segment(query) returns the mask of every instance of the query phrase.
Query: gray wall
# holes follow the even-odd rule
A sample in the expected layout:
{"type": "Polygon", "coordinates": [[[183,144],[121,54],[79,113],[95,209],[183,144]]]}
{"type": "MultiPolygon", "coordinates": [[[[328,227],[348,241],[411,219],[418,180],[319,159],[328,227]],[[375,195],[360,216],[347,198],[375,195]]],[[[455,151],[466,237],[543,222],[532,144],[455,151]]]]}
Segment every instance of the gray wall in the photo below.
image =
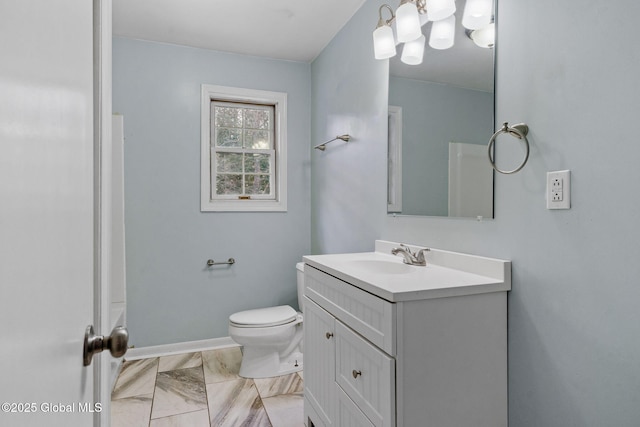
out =
{"type": "Polygon", "coordinates": [[[473,144],[485,144],[493,133],[493,94],[489,93],[442,84],[396,77],[389,77],[389,105],[402,107],[403,172],[402,183],[403,200],[402,213],[414,215],[448,216],[448,190],[449,142],[455,142],[473,144]]]}
{"type": "Polygon", "coordinates": [[[365,3],[322,53],[312,64],[312,125],[311,130],[312,144],[316,145],[345,133],[352,135],[353,139],[347,143],[337,141],[327,145],[326,151],[315,150],[311,155],[311,166],[312,174],[311,237],[313,253],[325,253],[348,252],[373,249],[374,239],[380,235],[385,218],[378,213],[379,208],[386,212],[386,165],[388,69],[384,62],[373,59],[371,43],[372,37],[369,28],[377,22],[377,5],[369,1],[365,3]]]}
{"type": "Polygon", "coordinates": [[[264,59],[157,43],[115,38],[113,48],[113,110],[124,115],[125,143],[125,183],[128,319],[131,342],[137,346],[147,346],[228,336],[227,327],[229,314],[240,310],[284,304],[297,307],[295,263],[310,250],[309,142],[310,116],[310,64],[264,59]],[[284,92],[288,94],[288,213],[226,213],[200,212],[200,91],[202,83],[284,92]],[[233,256],[238,262],[232,267],[205,268],[207,259],[224,260],[233,256]]]}
{"type": "MultiPolygon", "coordinates": [[[[499,5],[499,20],[496,121],[525,122],[530,126],[531,157],[526,167],[517,175],[496,175],[495,220],[482,222],[436,218],[393,218],[385,216],[386,151],[379,111],[386,103],[386,63],[372,61],[371,35],[381,1],[370,0],[312,65],[313,93],[330,93],[312,101],[313,138],[327,131],[325,120],[349,119],[353,128],[372,129],[378,136],[367,141],[369,159],[365,162],[356,144],[321,160],[314,160],[313,202],[323,213],[312,218],[314,252],[335,252],[372,249],[374,237],[410,242],[452,250],[513,260],[513,289],[509,296],[509,427],[556,427],[637,426],[640,419],[640,228],[635,224],[640,212],[639,169],[640,147],[633,125],[640,111],[640,51],[635,44],[636,26],[632,17],[640,14],[640,2],[621,0],[612,7],[599,7],[597,2],[536,0],[504,1],[499,5]],[[563,169],[572,170],[572,210],[550,211],[545,209],[545,172],[563,169]],[[350,61],[353,55],[364,57],[361,63],[338,67],[327,73],[328,62],[350,61]],[[350,183],[342,185],[344,178],[331,175],[341,165],[349,165],[350,183]],[[346,98],[334,88],[352,85],[355,80],[360,86],[346,98]],[[354,201],[348,210],[335,205],[335,199],[354,201]],[[353,41],[345,40],[346,32],[354,36],[353,41]],[[363,229],[363,222],[377,228],[363,229]],[[338,216],[341,224],[331,223],[338,216]]],[[[521,154],[503,151],[501,161],[517,163],[521,154]]]]}

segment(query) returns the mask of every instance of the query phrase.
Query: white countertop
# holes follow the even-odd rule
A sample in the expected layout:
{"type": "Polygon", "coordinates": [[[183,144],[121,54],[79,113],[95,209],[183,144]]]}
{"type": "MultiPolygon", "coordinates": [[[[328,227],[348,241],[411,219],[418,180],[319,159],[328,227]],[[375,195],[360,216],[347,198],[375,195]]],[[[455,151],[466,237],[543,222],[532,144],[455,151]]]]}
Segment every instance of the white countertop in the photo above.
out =
{"type": "MultiPolygon", "coordinates": [[[[391,255],[391,248],[398,247],[400,243],[376,241],[376,252],[304,256],[305,263],[390,302],[395,302],[468,295],[492,292],[507,291],[511,290],[511,262],[507,261],[433,249],[426,253],[427,266],[411,266],[403,263],[403,257],[391,255]]],[[[416,246],[409,246],[415,250],[416,246]]]]}

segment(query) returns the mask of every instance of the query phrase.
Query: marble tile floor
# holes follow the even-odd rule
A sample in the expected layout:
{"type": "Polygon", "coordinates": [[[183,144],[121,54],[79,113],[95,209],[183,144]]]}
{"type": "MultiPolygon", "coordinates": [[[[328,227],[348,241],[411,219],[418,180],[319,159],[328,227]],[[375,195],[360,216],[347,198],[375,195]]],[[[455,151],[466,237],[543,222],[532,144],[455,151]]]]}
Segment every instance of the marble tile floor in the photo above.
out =
{"type": "Polygon", "coordinates": [[[303,416],[303,377],[302,372],[266,379],[245,379],[238,376],[241,358],[239,346],[223,349],[130,361],[125,362],[112,394],[111,407],[111,427],[300,427],[304,427],[303,416]]]}

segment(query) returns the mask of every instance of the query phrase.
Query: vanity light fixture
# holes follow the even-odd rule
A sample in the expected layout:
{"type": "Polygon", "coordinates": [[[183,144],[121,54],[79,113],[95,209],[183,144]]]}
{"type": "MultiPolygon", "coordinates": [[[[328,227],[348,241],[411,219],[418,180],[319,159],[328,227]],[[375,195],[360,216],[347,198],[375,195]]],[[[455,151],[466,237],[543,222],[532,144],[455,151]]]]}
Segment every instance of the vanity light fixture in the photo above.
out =
{"type": "Polygon", "coordinates": [[[433,21],[439,21],[443,19],[447,18],[453,15],[456,11],[456,7],[455,0],[428,0],[428,9],[427,14],[428,20],[433,21]]]}
{"type": "Polygon", "coordinates": [[[430,47],[440,50],[448,49],[454,45],[455,27],[455,16],[451,14],[448,18],[433,22],[429,42],[430,47]]]}
{"type": "MultiPolygon", "coordinates": [[[[432,22],[431,32],[429,38],[429,46],[438,50],[448,49],[454,45],[456,0],[402,0],[395,14],[390,5],[384,4],[379,8],[379,21],[373,33],[374,53],[376,59],[387,59],[396,55],[396,44],[404,43],[401,59],[405,64],[414,65],[421,64],[424,52],[425,37],[422,33],[421,26],[430,21],[432,22]],[[389,19],[382,18],[384,8],[388,9],[391,15],[389,19]],[[395,36],[392,26],[395,22],[395,36]]],[[[492,22],[493,0],[467,0],[463,14],[462,22],[464,27],[474,32],[467,31],[467,35],[480,47],[493,47],[494,29],[492,22]]]]}
{"type": "Polygon", "coordinates": [[[493,0],[467,0],[463,14],[462,25],[466,28],[472,30],[478,30],[490,24],[492,20],[492,14],[493,0]]]}
{"type": "Polygon", "coordinates": [[[391,27],[391,23],[395,18],[393,10],[390,6],[383,4],[379,9],[379,19],[378,24],[373,33],[374,49],[374,54],[376,59],[386,59],[396,55],[396,44],[394,38],[393,31],[391,27]],[[386,7],[390,12],[392,17],[388,20],[384,20],[382,17],[382,9],[386,7]]]}
{"type": "Polygon", "coordinates": [[[400,5],[396,11],[396,19],[397,41],[403,43],[413,41],[422,35],[420,21],[419,11],[415,0],[402,0],[400,5]]]}
{"type": "Polygon", "coordinates": [[[471,30],[467,29],[466,32],[467,36],[478,46],[484,48],[492,48],[495,43],[495,25],[492,21],[491,23],[479,29],[475,30],[471,30]]]}
{"type": "Polygon", "coordinates": [[[421,35],[419,38],[413,41],[409,42],[404,45],[401,58],[402,62],[403,62],[409,65],[418,65],[422,63],[424,51],[425,43],[425,36],[421,35]]]}

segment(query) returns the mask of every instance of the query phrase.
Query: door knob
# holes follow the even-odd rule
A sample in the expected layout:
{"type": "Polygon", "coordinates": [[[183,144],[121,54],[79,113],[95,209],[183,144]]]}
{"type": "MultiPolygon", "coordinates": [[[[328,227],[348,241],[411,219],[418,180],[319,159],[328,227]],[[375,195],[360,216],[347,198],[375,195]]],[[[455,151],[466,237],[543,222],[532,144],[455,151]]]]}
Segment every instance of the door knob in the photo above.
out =
{"type": "Polygon", "coordinates": [[[353,378],[356,379],[357,377],[362,375],[362,372],[358,370],[353,370],[352,373],[353,378]]]}
{"type": "Polygon", "coordinates": [[[93,355],[108,349],[112,356],[115,358],[121,357],[126,353],[128,345],[128,332],[126,328],[121,326],[116,326],[108,337],[100,336],[95,335],[93,325],[89,325],[86,330],[84,339],[83,358],[83,365],[88,367],[91,363],[93,355]]]}
{"type": "Polygon", "coordinates": [[[326,335],[326,339],[331,339],[329,338],[333,337],[333,333],[327,332],[326,331],[325,337],[326,335]]]}

